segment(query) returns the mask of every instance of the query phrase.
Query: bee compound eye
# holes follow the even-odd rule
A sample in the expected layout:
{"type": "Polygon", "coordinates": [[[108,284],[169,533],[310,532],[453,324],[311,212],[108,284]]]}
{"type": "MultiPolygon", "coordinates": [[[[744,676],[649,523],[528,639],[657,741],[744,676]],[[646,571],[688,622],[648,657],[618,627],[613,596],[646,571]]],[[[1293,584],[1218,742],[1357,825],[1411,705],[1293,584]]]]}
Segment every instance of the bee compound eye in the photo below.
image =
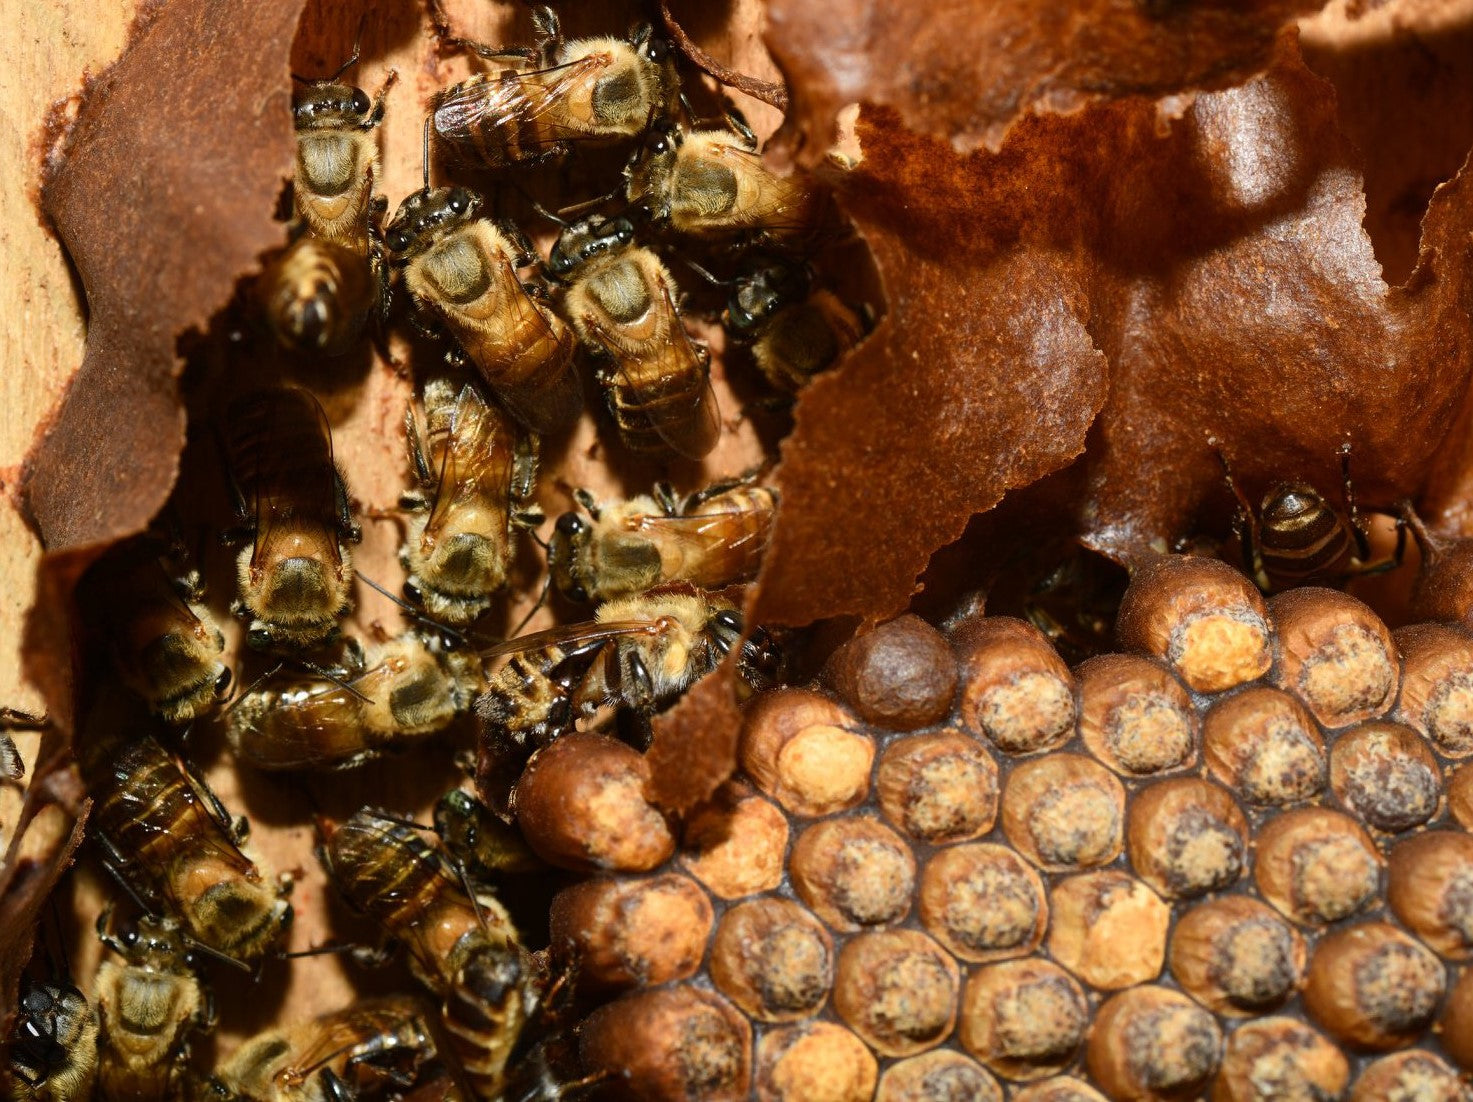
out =
{"type": "Polygon", "coordinates": [[[669,54],[669,44],[664,38],[652,37],[646,46],[646,53],[649,59],[655,61],[662,61],[669,54]]]}
{"type": "Polygon", "coordinates": [[[247,641],[249,646],[256,649],[265,649],[271,646],[272,640],[269,630],[262,628],[251,628],[247,633],[247,641]]]}
{"type": "Polygon", "coordinates": [[[402,252],[407,246],[409,242],[408,234],[402,229],[391,230],[386,236],[385,244],[388,249],[393,252],[402,252]]]}
{"type": "Polygon", "coordinates": [[[471,206],[471,194],[464,189],[457,188],[451,191],[447,199],[447,203],[451,210],[457,214],[464,214],[471,206]]]}
{"type": "Polygon", "coordinates": [[[359,114],[367,114],[370,109],[371,105],[370,101],[365,93],[360,89],[354,89],[350,102],[350,107],[353,112],[359,114]]]}
{"type": "Polygon", "coordinates": [[[216,677],[215,686],[215,691],[217,695],[225,693],[232,681],[232,671],[230,667],[224,666],[216,677]]]}
{"type": "Polygon", "coordinates": [[[419,586],[413,580],[407,579],[403,585],[403,591],[407,599],[413,602],[422,603],[422,593],[419,586]]]}
{"type": "Polygon", "coordinates": [[[716,625],[732,633],[741,633],[743,626],[742,616],[734,610],[721,610],[713,618],[716,625]]]}
{"type": "Polygon", "coordinates": [[[555,528],[558,533],[567,536],[578,535],[586,529],[587,525],[577,513],[568,512],[561,515],[555,523],[555,528]]]}

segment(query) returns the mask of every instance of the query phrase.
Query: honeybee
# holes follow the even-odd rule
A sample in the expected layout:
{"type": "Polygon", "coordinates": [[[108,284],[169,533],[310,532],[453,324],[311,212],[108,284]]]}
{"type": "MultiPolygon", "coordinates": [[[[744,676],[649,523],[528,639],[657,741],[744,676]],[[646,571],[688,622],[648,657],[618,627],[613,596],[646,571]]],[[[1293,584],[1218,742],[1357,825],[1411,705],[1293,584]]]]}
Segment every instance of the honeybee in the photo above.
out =
{"type": "Polygon", "coordinates": [[[779,176],[765,167],[756,137],[738,114],[728,115],[729,129],[688,130],[666,118],[651,125],[643,145],[625,168],[625,194],[634,210],[653,224],[690,237],[709,240],[738,237],[778,244],[795,244],[805,239],[810,241],[831,225],[832,209],[828,193],[803,175],[779,176]]]}
{"type": "Polygon", "coordinates": [[[331,432],[321,406],[307,390],[289,388],[253,393],[231,404],[228,429],[232,469],[236,483],[239,529],[227,535],[227,542],[244,542],[238,557],[238,595],[231,612],[249,622],[247,641],[253,646],[303,648],[320,644],[336,634],[339,620],[351,609],[353,573],[349,546],[362,535],[351,519],[347,491],[333,460],[331,432]]]}
{"type": "Polygon", "coordinates": [[[464,187],[432,189],[427,186],[403,200],[385,234],[386,246],[403,272],[404,284],[419,310],[440,319],[499,400],[514,417],[532,431],[543,434],[556,432],[574,422],[582,408],[581,389],[574,368],[576,337],[548,305],[540,285],[522,281],[517,272],[535,261],[530,248],[512,226],[497,227],[488,219],[476,216],[482,200],[464,187]]]}
{"type": "Polygon", "coordinates": [[[482,803],[470,794],[460,789],[453,789],[441,796],[434,809],[433,820],[435,831],[453,862],[472,883],[486,883],[501,875],[535,872],[545,867],[529,848],[518,831],[499,819],[482,803]]]}
{"type": "Polygon", "coordinates": [[[739,479],[718,483],[680,501],[667,484],[657,485],[653,496],[641,496],[611,505],[600,505],[584,492],[577,494],[590,519],[571,511],[559,516],[547,548],[549,572],[556,587],[571,600],[600,602],[645,591],[668,582],[686,582],[701,588],[716,589],[753,580],[757,574],[776,514],[778,492],[739,479]]]}
{"type": "Polygon", "coordinates": [[[541,516],[517,510],[531,499],[535,486],[537,455],[535,438],[515,427],[469,383],[457,390],[449,381],[439,377],[426,383],[423,400],[428,448],[423,446],[413,409],[405,412],[411,466],[420,490],[401,497],[401,506],[415,511],[400,556],[407,575],[404,590],[436,619],[454,626],[466,626],[489,607],[492,596],[505,584],[513,525],[532,527],[541,516]]]}
{"type": "MultiPolygon", "coordinates": [[[[264,315],[283,346],[334,357],[350,350],[370,318],[387,298],[374,267],[345,247],[302,233],[268,264],[260,284],[264,315]]],[[[386,272],[381,260],[374,262],[386,272]]]]}
{"type": "Polygon", "coordinates": [[[274,944],[293,917],[280,885],[272,883],[241,849],[246,830],[244,820],[233,823],[213,792],[149,735],[102,739],[83,748],[82,763],[84,781],[95,800],[91,824],[105,863],[152,912],[176,916],[191,939],[238,962],[258,958],[274,944]]]}
{"type": "Polygon", "coordinates": [[[228,715],[227,735],[237,756],[257,768],[272,770],[355,768],[391,750],[403,750],[443,728],[470,705],[476,681],[475,659],[468,655],[439,649],[411,631],[394,638],[365,656],[350,649],[352,665],[340,682],[312,676],[256,689],[239,699],[228,715]]]}
{"type": "Polygon", "coordinates": [[[598,358],[597,375],[606,392],[610,411],[624,441],[632,451],[670,450],[696,460],[710,452],[720,436],[718,407],[709,382],[709,355],[704,345],[693,340],[683,326],[676,304],[677,286],[655,252],[635,244],[633,224],[625,218],[603,219],[595,217],[570,226],[561,233],[549,259],[549,271],[564,284],[561,307],[584,343],[598,358]]]}
{"type": "Polygon", "coordinates": [[[626,39],[603,37],[567,40],[561,36],[558,17],[550,7],[536,7],[532,14],[539,41],[533,48],[493,51],[476,48],[485,58],[514,63],[516,67],[477,76],[438,93],[432,102],[433,129],[442,143],[461,156],[492,167],[523,166],[563,155],[574,143],[611,141],[640,135],[654,117],[670,112],[677,103],[678,80],[667,41],[655,36],[649,24],[634,28],[626,39]]]}
{"type": "Polygon", "coordinates": [[[100,1019],[98,1089],[101,1097],[112,1102],[163,1102],[183,1097],[191,1033],[214,1026],[213,1004],[197,979],[177,920],[169,917],[141,916],[134,926],[114,935],[109,926],[110,910],[98,916],[97,933],[103,943],[124,958],[124,964],[104,959],[97,973],[98,1014],[100,1019]]]}
{"type": "Polygon", "coordinates": [[[50,982],[26,982],[20,998],[16,1019],[9,1040],[10,1098],[15,1102],[86,1102],[91,1098],[97,1067],[98,1018],[96,1012],[79,989],[65,980],[50,982]]]}
{"type": "Polygon", "coordinates": [[[226,1097],[261,1102],[359,1102],[388,1089],[401,1091],[414,1085],[427,1065],[437,1058],[437,1050],[424,1007],[411,996],[391,996],[364,1000],[284,1029],[264,1031],[241,1044],[216,1072],[216,1079],[226,1097]]]}
{"type": "MultiPolygon", "coordinates": [[[[741,638],[744,626],[741,614],[727,601],[703,593],[688,584],[672,584],[642,594],[608,601],[597,608],[594,622],[564,626],[513,639],[486,652],[487,659],[505,656],[508,661],[489,677],[486,691],[475,704],[487,734],[491,759],[520,759],[572,727],[576,720],[608,706],[625,707],[642,716],[650,716],[712,670],[741,638]]],[[[765,676],[765,634],[742,644],[743,674],[754,681],[765,676]]]]}
{"type": "Polygon", "coordinates": [[[89,569],[79,586],[78,598],[85,615],[96,623],[107,639],[112,658],[123,681],[146,700],[152,712],[171,725],[184,725],[211,710],[230,684],[231,670],[223,661],[224,637],[204,604],[197,576],[186,576],[171,580],[159,557],[161,549],[151,540],[142,537],[114,547],[89,569]]]}
{"type": "Polygon", "coordinates": [[[760,371],[775,389],[793,394],[860,342],[870,328],[864,318],[827,289],[813,287],[809,267],[769,256],[753,262],[737,277],[722,320],[734,339],[747,344],[760,371]]]}
{"type": "Polygon", "coordinates": [[[412,828],[364,808],[330,831],[319,857],[344,897],[408,947],[411,972],[442,1001],[443,1019],[476,1093],[483,1099],[499,1099],[509,1070],[508,1065],[526,1025],[540,1003],[544,982],[530,954],[523,948],[504,908],[491,896],[470,897],[441,854],[429,846],[412,828]]]}
{"type": "Polygon", "coordinates": [[[1400,565],[1405,552],[1406,528],[1398,525],[1396,549],[1388,560],[1372,563],[1369,536],[1359,512],[1350,475],[1350,447],[1347,443],[1340,450],[1346,513],[1342,514],[1324,498],[1314,486],[1304,482],[1280,482],[1267,491],[1257,511],[1233,478],[1225,456],[1219,453],[1228,487],[1238,504],[1233,526],[1243,555],[1244,569],[1265,594],[1313,582],[1342,584],[1353,576],[1381,573],[1400,565]]]}

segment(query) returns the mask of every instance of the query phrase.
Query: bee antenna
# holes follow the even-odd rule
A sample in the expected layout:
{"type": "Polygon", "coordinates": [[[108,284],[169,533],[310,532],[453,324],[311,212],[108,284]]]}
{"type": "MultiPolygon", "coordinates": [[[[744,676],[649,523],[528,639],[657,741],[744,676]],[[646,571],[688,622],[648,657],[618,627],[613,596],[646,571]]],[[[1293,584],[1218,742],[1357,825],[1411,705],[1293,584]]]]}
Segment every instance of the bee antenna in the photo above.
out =
{"type": "Polygon", "coordinates": [[[248,964],[198,940],[189,935],[185,934],[182,939],[193,950],[197,950],[205,955],[221,961],[249,974],[254,971],[248,964]]]}
{"type": "Polygon", "coordinates": [[[358,946],[348,943],[331,943],[324,945],[311,947],[303,950],[278,952],[274,957],[284,960],[352,952],[358,946]]]}
{"type": "Polygon", "coordinates": [[[393,602],[414,619],[451,637],[461,645],[467,645],[468,641],[463,633],[445,624],[426,616],[417,608],[360,572],[355,571],[358,578],[370,587],[393,602]]]}
{"type": "Polygon", "coordinates": [[[713,286],[722,287],[728,287],[732,285],[733,280],[724,280],[716,276],[701,265],[685,256],[681,257],[687,267],[713,286]]]}
{"type": "Polygon", "coordinates": [[[331,670],[307,659],[297,658],[293,660],[300,666],[314,675],[331,682],[356,697],[364,703],[372,703],[371,699],[353,686],[350,682],[339,676],[331,670]]]}
{"type": "Polygon", "coordinates": [[[247,686],[242,689],[221,711],[222,717],[229,714],[242,702],[244,698],[281,670],[284,663],[279,660],[273,667],[262,674],[247,686]]]}
{"type": "MultiPolygon", "coordinates": [[[[537,600],[532,607],[510,634],[509,638],[514,638],[520,635],[522,631],[545,602],[550,588],[551,575],[549,570],[544,576],[543,583],[537,600]]],[[[545,547],[548,546],[539,539],[537,541],[545,547]]]]}
{"type": "Polygon", "coordinates": [[[523,198],[532,210],[540,216],[566,230],[570,224],[565,218],[548,210],[516,180],[507,181],[523,198]]]}
{"type": "Polygon", "coordinates": [[[426,115],[423,132],[422,160],[423,172],[423,189],[428,191],[430,187],[430,169],[429,165],[430,137],[433,115],[426,115]]]}

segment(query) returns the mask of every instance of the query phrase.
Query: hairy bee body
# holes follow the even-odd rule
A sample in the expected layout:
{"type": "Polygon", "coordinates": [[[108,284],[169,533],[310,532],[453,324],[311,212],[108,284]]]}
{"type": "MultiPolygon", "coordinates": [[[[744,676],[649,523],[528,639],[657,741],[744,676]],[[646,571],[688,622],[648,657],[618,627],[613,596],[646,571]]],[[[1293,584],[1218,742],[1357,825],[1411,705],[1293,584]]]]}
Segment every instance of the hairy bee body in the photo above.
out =
{"type": "Polygon", "coordinates": [[[681,503],[641,496],[620,503],[595,507],[590,521],[571,511],[558,519],[548,546],[549,571],[559,590],[571,600],[599,602],[643,592],[659,585],[682,581],[703,589],[718,589],[752,580],[757,574],[776,514],[777,491],[761,486],[738,484],[714,487],[681,503]]]}
{"type": "Polygon", "coordinates": [[[352,604],[353,573],[349,545],[360,537],[348,511],[347,493],[333,459],[331,433],[320,404],[306,391],[293,388],[255,393],[232,404],[228,426],[231,465],[241,496],[241,522],[249,538],[238,557],[238,598],[231,610],[249,623],[247,640],[256,647],[312,647],[332,638],[352,604]]]}
{"type": "Polygon", "coordinates": [[[577,338],[543,300],[536,284],[523,284],[517,272],[530,258],[488,219],[476,217],[481,199],[463,188],[444,188],[417,192],[403,201],[386,231],[386,244],[402,271],[405,286],[419,310],[440,320],[499,400],[516,419],[538,434],[555,432],[573,423],[582,407],[581,390],[572,364],[577,338]]]}
{"type": "Polygon", "coordinates": [[[108,958],[100,965],[97,976],[97,994],[100,1023],[98,1085],[99,1096],[108,1102],[172,1102],[184,1096],[191,1033],[212,1025],[213,1014],[207,997],[193,972],[178,922],[170,917],[142,916],[134,929],[118,937],[105,932],[106,912],[99,918],[99,932],[105,942],[123,956],[124,964],[108,958]]]}
{"type": "Polygon", "coordinates": [[[482,1099],[498,1099],[505,1082],[510,1058],[540,997],[541,981],[531,957],[521,945],[505,911],[492,897],[470,898],[443,858],[411,829],[364,808],[332,831],[322,852],[323,862],[344,897],[406,945],[415,977],[441,999],[445,1025],[475,1091],[482,1099]]]}
{"type": "Polygon", "coordinates": [[[493,167],[522,166],[564,155],[574,143],[600,143],[638,136],[657,117],[673,108],[678,83],[666,42],[654,37],[649,26],[638,28],[626,39],[605,37],[565,40],[559,34],[557,16],[547,7],[533,13],[543,39],[535,49],[524,51],[525,59],[497,61],[503,68],[498,72],[476,76],[439,93],[432,102],[432,126],[441,143],[462,158],[493,167]]]}
{"type": "Polygon", "coordinates": [[[536,441],[484,400],[474,385],[457,388],[439,377],[426,383],[423,401],[426,430],[423,447],[412,409],[406,413],[410,458],[420,490],[400,500],[413,510],[400,557],[407,574],[406,592],[421,602],[432,617],[455,626],[467,625],[488,608],[494,594],[504,586],[509,565],[515,508],[531,498],[536,480],[536,441]]]}
{"type": "Polygon", "coordinates": [[[654,252],[633,243],[633,225],[625,219],[594,219],[563,231],[549,263],[551,272],[565,283],[560,305],[582,341],[598,358],[598,375],[621,438],[631,450],[642,452],[670,451],[697,460],[712,451],[720,435],[719,413],[709,380],[709,353],[684,329],[676,303],[678,290],[667,269],[654,252]]]}
{"type": "Polygon", "coordinates": [[[542,871],[546,867],[532,852],[516,829],[495,816],[487,806],[470,794],[460,789],[453,789],[442,795],[435,805],[433,820],[435,831],[449,857],[472,883],[485,883],[504,875],[542,871]]]}
{"type": "Polygon", "coordinates": [[[349,350],[357,340],[369,318],[378,307],[380,291],[370,265],[345,246],[311,235],[300,236],[269,264],[261,284],[264,311],[277,336],[290,348],[336,356],[349,350]]]}
{"type": "Polygon", "coordinates": [[[754,264],[739,275],[722,319],[734,339],[747,343],[758,369],[775,389],[794,394],[863,339],[868,328],[865,318],[827,289],[813,287],[806,268],[777,259],[754,264]]]}
{"type": "Polygon", "coordinates": [[[94,1008],[72,983],[62,982],[29,982],[22,991],[8,1046],[10,1080],[9,1097],[15,1102],[87,1102],[91,1098],[97,1070],[98,1017],[94,1008]]]}
{"type": "Polygon", "coordinates": [[[171,582],[159,558],[159,548],[146,538],[128,542],[105,554],[89,571],[79,586],[79,599],[85,615],[96,623],[106,637],[116,667],[124,682],[146,700],[152,712],[171,725],[185,725],[212,709],[231,681],[231,671],[223,660],[224,638],[194,585],[185,585],[183,594],[171,582]]]}
{"type": "Polygon", "coordinates": [[[105,740],[88,747],[82,760],[83,777],[95,800],[91,824],[103,847],[106,861],[152,909],[176,917],[192,938],[221,953],[243,961],[258,958],[274,945],[291,918],[291,909],[278,889],[240,848],[236,829],[226,821],[214,795],[150,735],[105,740]]]}
{"type": "Polygon", "coordinates": [[[410,996],[394,996],[359,1000],[348,1007],[281,1029],[268,1030],[243,1042],[220,1067],[215,1077],[230,1097],[255,1102],[358,1102],[392,1089],[396,1093],[414,1085],[427,1065],[436,1059],[437,1051],[424,1006],[410,996]]]}
{"type": "Polygon", "coordinates": [[[1345,574],[1356,553],[1355,536],[1349,522],[1313,487],[1306,483],[1282,483],[1264,497],[1258,516],[1257,549],[1262,571],[1274,587],[1281,588],[1345,574]]]}
{"type": "Polygon", "coordinates": [[[259,769],[278,770],[355,768],[388,752],[405,750],[421,739],[443,729],[468,706],[474,693],[474,660],[466,655],[438,651],[410,631],[376,648],[344,684],[318,677],[305,677],[283,684],[268,684],[245,695],[229,712],[227,734],[237,756],[259,769]]]}

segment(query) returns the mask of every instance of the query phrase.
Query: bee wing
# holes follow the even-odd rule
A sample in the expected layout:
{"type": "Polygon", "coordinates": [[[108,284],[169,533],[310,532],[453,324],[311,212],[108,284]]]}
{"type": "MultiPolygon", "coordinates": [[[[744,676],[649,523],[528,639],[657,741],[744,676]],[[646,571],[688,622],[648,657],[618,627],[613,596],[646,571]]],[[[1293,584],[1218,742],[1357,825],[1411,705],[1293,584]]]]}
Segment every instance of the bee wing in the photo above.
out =
{"type": "Polygon", "coordinates": [[[695,551],[708,551],[718,539],[724,551],[729,557],[744,558],[765,544],[768,534],[767,528],[756,525],[733,525],[733,513],[714,513],[672,516],[648,514],[641,515],[631,529],[650,534],[650,538],[658,542],[667,540],[695,551]],[[740,526],[740,533],[734,537],[726,537],[721,533],[740,526]]]}
{"type": "Polygon", "coordinates": [[[513,455],[508,426],[496,423],[496,414],[468,384],[459,393],[452,413],[434,495],[423,538],[429,544],[439,537],[455,503],[487,499],[499,504],[509,501],[513,455]]]}
{"type": "MultiPolygon", "coordinates": [[[[316,421],[314,438],[306,439],[301,427],[286,424],[287,398],[270,404],[267,423],[255,458],[254,501],[257,532],[251,563],[255,567],[265,558],[282,522],[290,520],[292,527],[317,526],[330,533],[336,526],[337,479],[330,423],[317,397],[302,388],[292,387],[282,392],[307,407],[307,416],[316,421]],[[304,485],[304,475],[310,470],[310,480],[304,485]],[[305,454],[309,447],[316,455],[305,454]]],[[[340,560],[340,547],[335,537],[322,541],[324,551],[336,565],[340,560]]]]}
{"type": "MultiPolygon", "coordinates": [[[[525,349],[538,348],[534,357],[543,369],[532,372],[487,370],[488,364],[479,361],[483,375],[506,410],[521,423],[539,434],[556,432],[570,424],[582,410],[582,399],[576,373],[569,368],[575,339],[566,329],[561,335],[554,329],[549,312],[539,306],[523,285],[510,259],[504,257],[497,271],[496,300],[506,315],[502,326],[509,332],[538,335],[525,345],[525,349]],[[548,351],[561,346],[566,349],[566,354],[548,351]],[[508,378],[513,374],[520,374],[520,380],[508,378]]],[[[496,357],[487,357],[493,364],[496,357]]]]}
{"type": "Polygon", "coordinates": [[[564,64],[536,70],[505,73],[498,78],[466,82],[441,92],[433,102],[433,129],[451,143],[473,143],[477,133],[516,127],[518,145],[528,149],[545,148],[567,141],[589,138],[589,130],[572,119],[564,107],[575,94],[592,86],[612,63],[613,57],[605,51],[596,51],[564,64]]]}
{"type": "Polygon", "coordinates": [[[657,633],[658,629],[653,621],[643,620],[591,622],[556,627],[508,640],[482,652],[482,657],[487,659],[542,650],[555,644],[569,657],[581,656],[592,649],[614,639],[631,635],[657,633]]]}
{"type": "MultiPolygon", "coordinates": [[[[804,189],[781,185],[761,188],[757,199],[748,209],[746,219],[754,228],[759,227],[779,236],[790,233],[799,233],[812,227],[814,196],[804,189]]],[[[769,175],[761,153],[735,144],[723,144],[710,151],[713,158],[733,161],[732,171],[739,176],[755,172],[769,175]]]]}

